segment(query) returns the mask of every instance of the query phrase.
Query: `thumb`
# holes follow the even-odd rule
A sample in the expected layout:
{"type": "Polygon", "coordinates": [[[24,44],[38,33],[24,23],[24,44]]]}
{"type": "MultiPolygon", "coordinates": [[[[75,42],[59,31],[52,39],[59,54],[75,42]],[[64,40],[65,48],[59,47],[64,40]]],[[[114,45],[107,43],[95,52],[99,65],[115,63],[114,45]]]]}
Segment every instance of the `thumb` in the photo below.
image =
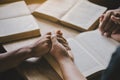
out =
{"type": "Polygon", "coordinates": [[[102,22],[104,18],[104,14],[103,13],[99,19],[99,22],[102,22]]]}
{"type": "Polygon", "coordinates": [[[52,44],[56,43],[57,42],[58,42],[56,37],[57,36],[53,35],[51,37],[52,44]]]}
{"type": "Polygon", "coordinates": [[[71,50],[70,51],[69,49],[68,54],[72,61],[74,61],[74,57],[71,50]]]}

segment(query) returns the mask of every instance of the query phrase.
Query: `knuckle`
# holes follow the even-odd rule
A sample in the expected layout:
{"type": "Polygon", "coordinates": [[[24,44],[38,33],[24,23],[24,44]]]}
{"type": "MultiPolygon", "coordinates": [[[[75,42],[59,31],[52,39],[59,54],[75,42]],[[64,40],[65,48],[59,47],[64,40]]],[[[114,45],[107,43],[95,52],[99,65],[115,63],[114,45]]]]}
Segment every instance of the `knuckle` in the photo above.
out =
{"type": "Polygon", "coordinates": [[[120,14],[120,13],[116,12],[114,12],[115,17],[116,16],[119,16],[120,14]]]}
{"type": "Polygon", "coordinates": [[[49,45],[46,41],[46,43],[44,43],[44,45],[47,49],[49,46],[49,45]]]}
{"type": "Polygon", "coordinates": [[[52,36],[48,35],[47,34],[46,38],[50,38],[52,36]]]}
{"type": "Polygon", "coordinates": [[[110,14],[111,14],[115,11],[112,10],[109,10],[105,13],[110,14]]]}

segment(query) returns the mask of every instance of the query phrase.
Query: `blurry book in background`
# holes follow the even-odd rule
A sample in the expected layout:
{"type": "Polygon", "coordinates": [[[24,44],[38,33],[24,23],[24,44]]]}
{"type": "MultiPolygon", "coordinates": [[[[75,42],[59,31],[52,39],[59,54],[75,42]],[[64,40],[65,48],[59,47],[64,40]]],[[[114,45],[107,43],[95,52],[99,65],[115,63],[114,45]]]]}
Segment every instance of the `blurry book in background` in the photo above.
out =
{"type": "Polygon", "coordinates": [[[59,22],[64,25],[75,29],[81,31],[92,30],[96,28],[98,18],[107,10],[107,8],[99,5],[97,5],[87,0],[49,0],[45,2],[45,3],[35,10],[33,14],[36,16],[38,16],[45,19],[55,22],[59,22]]]}
{"type": "Polygon", "coordinates": [[[31,14],[25,2],[23,1],[17,1],[19,2],[15,2],[3,4],[0,5],[0,20],[3,19],[12,18],[20,16],[29,15],[31,14]]]}
{"type": "Polygon", "coordinates": [[[28,16],[23,16],[14,18],[4,19],[5,20],[0,20],[0,29],[1,27],[0,32],[0,43],[4,43],[13,41],[22,39],[29,38],[33,37],[40,36],[40,30],[37,23],[36,22],[33,16],[31,15],[26,15],[28,16]]]}

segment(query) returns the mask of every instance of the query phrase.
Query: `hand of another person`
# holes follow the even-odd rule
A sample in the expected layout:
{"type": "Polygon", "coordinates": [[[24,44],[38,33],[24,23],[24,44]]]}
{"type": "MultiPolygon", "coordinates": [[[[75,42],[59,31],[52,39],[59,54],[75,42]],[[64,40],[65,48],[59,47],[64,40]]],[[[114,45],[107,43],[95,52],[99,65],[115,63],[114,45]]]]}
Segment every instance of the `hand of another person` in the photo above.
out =
{"type": "Polygon", "coordinates": [[[54,58],[58,61],[62,60],[63,59],[69,58],[73,60],[73,56],[72,56],[70,47],[68,45],[67,41],[63,38],[62,33],[61,31],[57,31],[57,33],[52,36],[51,39],[52,43],[52,47],[50,53],[53,57],[54,55],[54,58]]]}
{"type": "Polygon", "coordinates": [[[100,23],[99,28],[102,34],[103,35],[109,37],[110,37],[118,41],[120,41],[120,9],[116,9],[114,10],[110,10],[106,12],[106,13],[102,15],[100,19],[100,23]]]}
{"type": "Polygon", "coordinates": [[[120,32],[116,34],[112,34],[111,37],[112,38],[117,41],[120,42],[120,32]]]}

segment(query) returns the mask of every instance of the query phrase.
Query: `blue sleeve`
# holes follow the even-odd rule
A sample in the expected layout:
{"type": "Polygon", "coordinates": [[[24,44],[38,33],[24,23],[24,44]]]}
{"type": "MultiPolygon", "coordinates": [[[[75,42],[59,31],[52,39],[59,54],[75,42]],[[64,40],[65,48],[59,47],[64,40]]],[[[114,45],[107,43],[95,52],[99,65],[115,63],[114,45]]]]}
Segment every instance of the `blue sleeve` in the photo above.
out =
{"type": "Polygon", "coordinates": [[[107,68],[103,73],[101,80],[120,80],[120,47],[118,47],[116,51],[117,52],[113,52],[115,53],[113,54],[110,62],[107,68]]]}

